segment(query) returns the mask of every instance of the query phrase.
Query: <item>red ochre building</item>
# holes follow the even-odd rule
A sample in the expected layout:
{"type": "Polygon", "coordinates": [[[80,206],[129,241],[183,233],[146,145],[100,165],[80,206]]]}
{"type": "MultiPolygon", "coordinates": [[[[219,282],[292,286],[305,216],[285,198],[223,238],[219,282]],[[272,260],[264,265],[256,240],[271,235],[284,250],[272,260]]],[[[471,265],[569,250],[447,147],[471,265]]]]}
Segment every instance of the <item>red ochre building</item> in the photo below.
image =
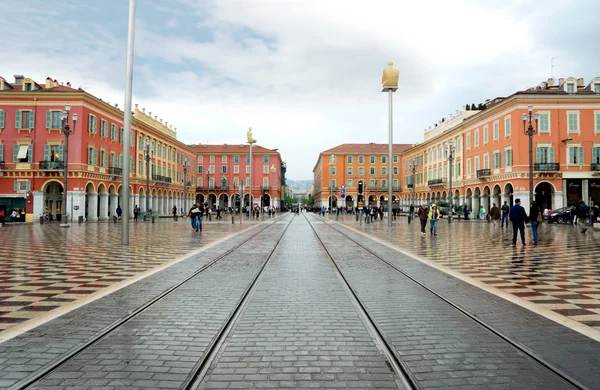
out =
{"type": "MultiPolygon", "coordinates": [[[[0,76],[0,207],[9,216],[13,209],[19,212],[18,221],[39,221],[40,215],[49,214],[57,221],[66,210],[76,221],[80,216],[89,221],[110,219],[120,203],[123,161],[123,111],[116,106],[103,101],[79,88],[72,88],[48,77],[43,84],[17,74],[12,83],[0,76]],[[62,204],[63,182],[63,147],[65,138],[62,132],[61,112],[70,104],[69,125],[76,131],[69,137],[68,188],[66,209],[62,204]],[[79,118],[73,124],[73,114],[79,118]]],[[[249,146],[208,145],[196,146],[187,145],[176,139],[176,128],[135,105],[130,136],[130,208],[132,217],[134,205],[138,205],[144,213],[147,207],[159,215],[169,215],[174,205],[180,210],[190,206],[194,199],[207,202],[212,206],[233,207],[239,188],[233,187],[239,180],[250,181],[245,169],[249,146]],[[148,143],[150,160],[148,166],[145,159],[146,144],[148,143]],[[189,166],[185,175],[183,166],[189,166]]],[[[255,145],[253,149],[254,170],[252,192],[255,204],[278,206],[285,169],[278,152],[255,145]],[[265,173],[264,162],[269,159],[269,172],[265,173]]]]}

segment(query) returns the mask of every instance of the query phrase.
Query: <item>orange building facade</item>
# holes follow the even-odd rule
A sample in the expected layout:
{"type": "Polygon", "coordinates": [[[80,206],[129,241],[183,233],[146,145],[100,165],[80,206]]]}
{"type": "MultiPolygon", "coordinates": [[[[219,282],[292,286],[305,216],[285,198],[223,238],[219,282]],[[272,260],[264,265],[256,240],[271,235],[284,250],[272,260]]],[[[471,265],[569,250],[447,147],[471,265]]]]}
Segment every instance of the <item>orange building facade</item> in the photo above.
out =
{"type": "Polygon", "coordinates": [[[536,87],[488,102],[482,111],[461,111],[447,121],[440,122],[425,131],[425,141],[406,150],[401,157],[402,182],[401,207],[415,204],[453,200],[455,204],[468,205],[476,214],[481,205],[487,212],[493,203],[499,206],[506,202],[511,206],[516,198],[520,198],[523,205],[529,207],[529,166],[528,137],[525,133],[522,116],[532,105],[534,114],[539,113],[537,132],[533,137],[534,191],[535,200],[542,209],[554,209],[574,205],[581,199],[600,203],[600,77],[585,86],[583,79],[571,78],[545,81],[536,87]],[[447,147],[451,139],[455,147],[452,172],[450,172],[447,147]],[[452,175],[452,190],[449,186],[449,175],[452,175]],[[411,163],[416,163],[414,177],[411,163]]]}
{"type": "MultiPolygon", "coordinates": [[[[315,206],[322,207],[357,207],[366,202],[373,206],[386,205],[389,187],[388,178],[388,144],[343,144],[327,150],[321,153],[313,169],[315,206]],[[359,199],[359,183],[362,183],[364,198],[359,199]],[[346,192],[342,198],[342,188],[346,192]]],[[[402,189],[400,179],[401,163],[401,153],[412,145],[409,144],[393,144],[393,183],[391,183],[393,194],[392,200],[397,203],[401,198],[402,189]]]]}

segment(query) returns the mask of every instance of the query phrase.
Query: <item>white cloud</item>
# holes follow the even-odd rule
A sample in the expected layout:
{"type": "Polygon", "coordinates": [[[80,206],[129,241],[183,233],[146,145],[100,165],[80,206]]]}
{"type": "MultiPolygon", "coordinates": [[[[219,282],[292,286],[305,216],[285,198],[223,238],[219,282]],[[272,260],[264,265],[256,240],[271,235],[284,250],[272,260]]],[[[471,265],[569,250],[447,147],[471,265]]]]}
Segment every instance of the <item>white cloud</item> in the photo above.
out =
{"type": "MultiPolygon", "coordinates": [[[[247,2],[180,0],[176,3],[157,3],[137,14],[134,101],[178,128],[179,138],[186,142],[236,143],[243,141],[247,127],[252,126],[261,146],[278,148],[288,163],[288,176],[297,179],[310,178],[319,152],[344,142],[387,142],[387,99],[380,91],[381,71],[392,58],[401,72],[401,86],[395,97],[395,142],[422,141],[422,129],[468,102],[475,103],[533,85],[549,76],[549,57],[563,54],[560,65],[572,75],[590,77],[588,58],[578,59],[544,38],[549,31],[565,40],[577,29],[561,29],[561,23],[548,24],[548,18],[555,20],[562,14],[574,14],[583,7],[587,16],[597,14],[598,6],[594,1],[571,3],[555,0],[531,17],[531,0],[465,2],[461,1],[407,2],[393,1],[345,2],[332,0],[247,2]]],[[[0,45],[7,50],[0,66],[0,75],[24,73],[42,80],[47,76],[93,87],[89,91],[102,99],[123,104],[127,5],[119,4],[110,25],[92,16],[111,5],[98,6],[83,17],[65,21],[64,13],[77,2],[38,2],[31,6],[36,11],[30,24],[23,24],[9,3],[7,34],[0,35],[0,45]]]]}

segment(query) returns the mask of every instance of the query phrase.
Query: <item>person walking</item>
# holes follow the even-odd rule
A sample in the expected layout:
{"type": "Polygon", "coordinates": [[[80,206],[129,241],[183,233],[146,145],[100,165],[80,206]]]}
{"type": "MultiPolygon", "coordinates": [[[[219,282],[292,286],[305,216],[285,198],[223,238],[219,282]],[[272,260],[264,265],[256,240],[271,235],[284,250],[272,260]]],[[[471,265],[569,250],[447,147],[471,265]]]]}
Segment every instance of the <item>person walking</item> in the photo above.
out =
{"type": "Polygon", "coordinates": [[[173,218],[176,222],[177,220],[177,207],[175,204],[172,208],[172,212],[173,218]]]}
{"type": "Polygon", "coordinates": [[[503,230],[505,226],[508,230],[509,220],[509,213],[510,209],[508,205],[507,206],[507,201],[505,201],[501,208],[502,218],[502,223],[501,221],[502,228],[503,230]]]}
{"type": "Polygon", "coordinates": [[[190,218],[190,222],[193,230],[198,232],[198,226],[197,219],[201,212],[199,205],[199,203],[194,203],[196,204],[193,204],[188,213],[188,217],[190,218]]]}
{"type": "Polygon", "coordinates": [[[538,229],[539,225],[542,221],[542,214],[539,208],[536,203],[536,201],[532,201],[529,214],[529,219],[531,224],[533,239],[533,244],[536,245],[538,244],[538,229]]]}
{"type": "Polygon", "coordinates": [[[120,221],[121,220],[122,210],[119,204],[116,209],[117,219],[120,221]]]}
{"type": "Polygon", "coordinates": [[[492,220],[494,224],[494,226],[496,226],[498,221],[501,219],[501,215],[500,210],[496,205],[494,202],[493,205],[490,211],[490,215],[492,220]]]}
{"type": "Polygon", "coordinates": [[[581,234],[582,233],[586,233],[587,229],[587,219],[589,215],[589,208],[585,203],[583,200],[580,200],[578,205],[576,209],[576,213],[575,215],[577,219],[581,234]]]}
{"type": "Polygon", "coordinates": [[[137,221],[140,210],[138,206],[139,205],[135,205],[133,212],[134,212],[134,221],[137,221]]]}
{"type": "Polygon", "coordinates": [[[426,234],[425,229],[427,224],[428,218],[428,210],[427,206],[424,202],[419,209],[418,208],[417,215],[420,219],[421,231],[422,234],[425,238],[426,234]]]}
{"type": "Polygon", "coordinates": [[[524,226],[527,221],[527,215],[524,208],[520,204],[520,199],[516,199],[514,204],[510,209],[509,214],[509,218],[512,223],[513,230],[513,234],[512,245],[515,246],[517,238],[517,229],[520,233],[521,241],[523,246],[526,246],[525,239],[524,226]]]}
{"type": "Polygon", "coordinates": [[[412,203],[409,208],[409,211],[410,219],[413,219],[414,217],[414,206],[412,203]]]}
{"type": "Polygon", "coordinates": [[[432,204],[430,210],[428,214],[428,218],[430,222],[430,234],[437,236],[437,231],[438,223],[440,216],[440,214],[436,204],[432,204]]]}
{"type": "Polygon", "coordinates": [[[464,209],[464,217],[465,221],[468,220],[469,220],[469,209],[467,204],[465,204],[464,209]]]}

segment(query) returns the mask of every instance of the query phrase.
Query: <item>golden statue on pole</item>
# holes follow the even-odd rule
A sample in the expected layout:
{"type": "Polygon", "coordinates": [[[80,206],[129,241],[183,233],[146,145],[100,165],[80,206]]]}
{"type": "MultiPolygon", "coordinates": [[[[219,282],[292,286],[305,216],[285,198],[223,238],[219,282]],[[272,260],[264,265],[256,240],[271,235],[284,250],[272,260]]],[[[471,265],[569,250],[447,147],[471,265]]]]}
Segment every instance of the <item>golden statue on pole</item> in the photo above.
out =
{"type": "Polygon", "coordinates": [[[398,86],[399,74],[399,70],[392,65],[394,65],[393,61],[388,61],[388,67],[383,70],[382,80],[383,88],[397,88],[398,86]]]}
{"type": "Polygon", "coordinates": [[[251,126],[247,132],[247,142],[252,144],[258,142],[252,136],[252,129],[251,126]]]}

